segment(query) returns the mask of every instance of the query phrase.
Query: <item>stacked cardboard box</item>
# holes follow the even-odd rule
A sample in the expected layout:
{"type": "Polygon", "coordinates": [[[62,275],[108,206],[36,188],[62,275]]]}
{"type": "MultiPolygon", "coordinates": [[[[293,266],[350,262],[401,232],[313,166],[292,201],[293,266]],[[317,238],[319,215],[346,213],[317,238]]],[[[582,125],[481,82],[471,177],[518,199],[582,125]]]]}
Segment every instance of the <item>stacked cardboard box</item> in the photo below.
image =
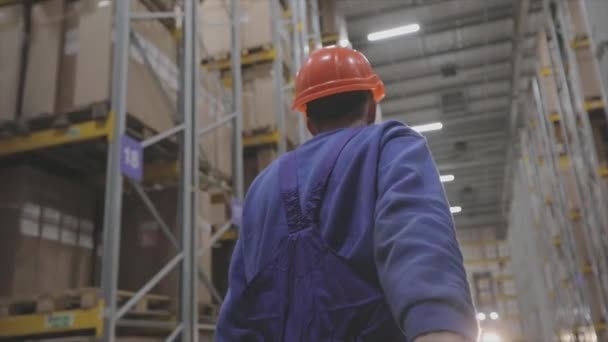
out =
{"type": "MultiPolygon", "coordinates": [[[[125,197],[123,208],[123,225],[122,229],[119,288],[133,291],[137,290],[142,286],[168,262],[178,252],[162,231],[160,226],[138,195],[131,194],[125,197]]],[[[219,225],[227,222],[226,203],[224,194],[219,192],[199,192],[200,205],[199,214],[199,238],[198,247],[206,246],[210,238],[212,230],[212,225],[219,225]]],[[[148,196],[179,243],[180,230],[177,219],[178,190],[174,187],[162,189],[148,192],[148,196]]],[[[176,298],[179,290],[179,267],[170,272],[151,292],[176,298]]],[[[199,257],[199,266],[210,276],[211,274],[211,253],[208,252],[199,257]]],[[[199,301],[209,303],[212,297],[201,283],[199,295],[199,301]]]]}
{"type": "Polygon", "coordinates": [[[0,283],[0,296],[25,296],[87,286],[91,286],[93,267],[93,245],[95,201],[94,191],[81,184],[46,173],[28,166],[0,170],[0,220],[3,228],[0,232],[0,273],[3,279],[0,283]]]}
{"type": "Polygon", "coordinates": [[[339,25],[339,19],[337,14],[336,5],[336,0],[319,0],[319,16],[321,33],[325,36],[338,34],[340,30],[339,25]]]}
{"type": "MultiPolygon", "coordinates": [[[[22,119],[51,113],[64,112],[99,101],[105,101],[110,98],[112,53],[112,4],[99,7],[97,1],[84,0],[71,2],[60,0],[51,0],[34,4],[32,11],[32,30],[29,42],[29,58],[23,62],[27,63],[22,119]]],[[[176,53],[174,41],[169,31],[158,21],[150,20],[133,23],[134,34],[145,50],[149,51],[151,68],[146,67],[141,53],[133,46],[130,51],[128,112],[155,130],[163,130],[171,126],[174,108],[163,101],[160,87],[175,95],[177,84],[176,53]],[[162,87],[155,82],[156,77],[161,79],[162,87]]],[[[20,53],[23,37],[23,6],[2,8],[0,36],[2,42],[0,70],[3,76],[0,92],[2,119],[11,120],[15,117],[19,66],[22,61],[20,53]]],[[[145,12],[145,8],[137,1],[133,1],[133,11],[145,12]]]]}
{"type": "MultiPolygon", "coordinates": [[[[230,3],[224,0],[205,0],[200,7],[200,16],[201,20],[200,33],[207,54],[211,56],[216,56],[230,53],[231,49],[231,22],[228,14],[230,10],[230,3]]],[[[240,32],[242,49],[256,49],[270,46],[273,42],[272,35],[272,20],[271,2],[275,0],[240,0],[240,10],[242,14],[240,32]]],[[[289,37],[281,36],[281,43],[283,54],[285,60],[290,60],[291,50],[291,43],[289,37]]]]}
{"type": "Polygon", "coordinates": [[[264,146],[252,149],[248,149],[245,151],[244,170],[244,180],[245,188],[248,189],[257,176],[259,174],[274,160],[277,158],[277,152],[275,146],[264,146]]]}
{"type": "MultiPolygon", "coordinates": [[[[200,114],[199,128],[209,127],[220,120],[231,112],[231,108],[225,100],[228,96],[228,92],[224,88],[219,72],[203,72],[201,76],[202,85],[198,103],[200,114]]],[[[227,176],[232,176],[233,136],[233,123],[229,122],[205,134],[200,140],[200,146],[208,161],[221,172],[227,176]]]]}
{"type": "MultiPolygon", "coordinates": [[[[278,99],[274,86],[274,80],[273,65],[268,63],[249,67],[243,70],[243,115],[244,131],[248,133],[252,133],[271,130],[277,128],[277,118],[276,103],[278,99]]],[[[290,103],[283,103],[285,116],[285,133],[288,141],[295,145],[298,142],[297,113],[292,112],[289,106],[290,103]]]]}

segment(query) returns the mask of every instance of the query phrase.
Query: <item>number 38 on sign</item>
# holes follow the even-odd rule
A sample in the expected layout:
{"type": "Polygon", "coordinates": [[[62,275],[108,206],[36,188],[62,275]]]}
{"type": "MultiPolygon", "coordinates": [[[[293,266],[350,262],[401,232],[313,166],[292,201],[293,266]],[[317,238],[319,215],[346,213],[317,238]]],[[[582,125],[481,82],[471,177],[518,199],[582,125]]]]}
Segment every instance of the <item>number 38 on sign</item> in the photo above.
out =
{"type": "Polygon", "coordinates": [[[125,135],[121,136],[121,169],[124,175],[132,179],[137,181],[141,181],[143,177],[143,148],[139,142],[125,135]]]}

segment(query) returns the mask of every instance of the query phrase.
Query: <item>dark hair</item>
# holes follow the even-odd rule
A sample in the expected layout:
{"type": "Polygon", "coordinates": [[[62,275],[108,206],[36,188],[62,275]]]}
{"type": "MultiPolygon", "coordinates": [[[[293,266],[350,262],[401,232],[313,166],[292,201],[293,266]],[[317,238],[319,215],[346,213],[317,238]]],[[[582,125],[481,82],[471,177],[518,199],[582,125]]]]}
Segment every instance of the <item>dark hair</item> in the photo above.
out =
{"type": "Polygon", "coordinates": [[[372,95],[370,91],[351,91],[320,98],[307,103],[306,111],[309,118],[313,121],[320,122],[324,122],[342,119],[351,119],[355,120],[362,117],[365,113],[368,102],[372,100],[372,95]]]}

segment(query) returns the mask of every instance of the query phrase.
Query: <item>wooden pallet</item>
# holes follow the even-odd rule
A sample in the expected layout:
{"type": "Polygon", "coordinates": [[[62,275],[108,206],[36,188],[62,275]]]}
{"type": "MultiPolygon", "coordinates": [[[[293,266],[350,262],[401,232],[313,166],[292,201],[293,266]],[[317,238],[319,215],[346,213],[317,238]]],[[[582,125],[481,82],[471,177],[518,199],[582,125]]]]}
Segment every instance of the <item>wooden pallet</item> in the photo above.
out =
{"type": "MultiPolygon", "coordinates": [[[[79,289],[68,290],[50,294],[47,293],[31,296],[8,298],[0,300],[0,317],[13,316],[32,314],[43,314],[66,310],[76,310],[89,309],[94,307],[98,304],[102,297],[100,288],[81,288],[79,289]]],[[[171,315],[171,299],[167,296],[151,294],[146,294],[127,312],[126,316],[135,317],[146,317],[169,318],[171,315]]],[[[117,294],[117,306],[122,306],[134,296],[134,292],[119,290],[117,294]]]]}
{"type": "Polygon", "coordinates": [[[48,313],[56,311],[82,309],[86,309],[94,307],[97,303],[100,296],[99,289],[95,288],[81,288],[79,289],[67,290],[52,294],[41,294],[33,296],[13,298],[7,298],[0,301],[0,317],[33,314],[48,313]]]}
{"type": "Polygon", "coordinates": [[[66,112],[50,113],[41,113],[33,117],[20,119],[15,121],[5,121],[0,124],[0,134],[4,137],[8,136],[23,135],[40,130],[52,128],[66,128],[72,125],[93,120],[102,120],[107,118],[109,111],[109,101],[101,101],[78,107],[66,112]]]}
{"type": "Polygon", "coordinates": [[[198,307],[199,315],[199,320],[206,323],[209,322],[214,323],[216,322],[219,315],[219,306],[215,304],[207,303],[199,303],[198,307]]]}
{"type": "MultiPolygon", "coordinates": [[[[127,316],[144,316],[167,317],[171,316],[172,308],[172,302],[168,296],[152,294],[146,294],[128,311],[127,316]]],[[[132,298],[135,294],[135,292],[119,290],[117,294],[117,305],[120,307],[132,298]]]]}

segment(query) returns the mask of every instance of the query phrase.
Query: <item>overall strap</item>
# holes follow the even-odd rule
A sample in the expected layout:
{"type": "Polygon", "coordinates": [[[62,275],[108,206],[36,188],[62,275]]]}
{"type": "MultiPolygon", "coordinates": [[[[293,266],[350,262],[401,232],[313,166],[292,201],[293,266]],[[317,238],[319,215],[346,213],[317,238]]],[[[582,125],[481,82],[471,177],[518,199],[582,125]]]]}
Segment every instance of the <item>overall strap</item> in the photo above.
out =
{"type": "Polygon", "coordinates": [[[313,174],[313,178],[316,182],[312,189],[308,199],[306,201],[306,214],[305,216],[307,221],[315,224],[319,224],[321,206],[327,189],[328,182],[340,154],[344,148],[353,137],[362,130],[363,126],[355,129],[350,129],[339,137],[333,144],[332,148],[330,148],[321,165],[313,174]]]}
{"type": "Polygon", "coordinates": [[[297,158],[296,151],[292,151],[285,156],[280,162],[279,169],[279,178],[280,192],[286,212],[287,223],[290,231],[294,231],[305,228],[310,225],[310,223],[303,214],[300,204],[300,200],[297,177],[297,158]]]}
{"type": "Polygon", "coordinates": [[[298,183],[297,178],[297,150],[286,155],[280,163],[279,168],[279,177],[281,196],[286,209],[287,221],[290,231],[294,231],[308,227],[314,223],[318,223],[321,204],[325,193],[328,181],[339,155],[348,142],[362,129],[358,128],[356,129],[350,129],[340,135],[338,139],[333,143],[327,154],[323,157],[321,166],[314,171],[313,179],[317,180],[306,202],[306,212],[302,211],[300,200],[298,183]]]}

